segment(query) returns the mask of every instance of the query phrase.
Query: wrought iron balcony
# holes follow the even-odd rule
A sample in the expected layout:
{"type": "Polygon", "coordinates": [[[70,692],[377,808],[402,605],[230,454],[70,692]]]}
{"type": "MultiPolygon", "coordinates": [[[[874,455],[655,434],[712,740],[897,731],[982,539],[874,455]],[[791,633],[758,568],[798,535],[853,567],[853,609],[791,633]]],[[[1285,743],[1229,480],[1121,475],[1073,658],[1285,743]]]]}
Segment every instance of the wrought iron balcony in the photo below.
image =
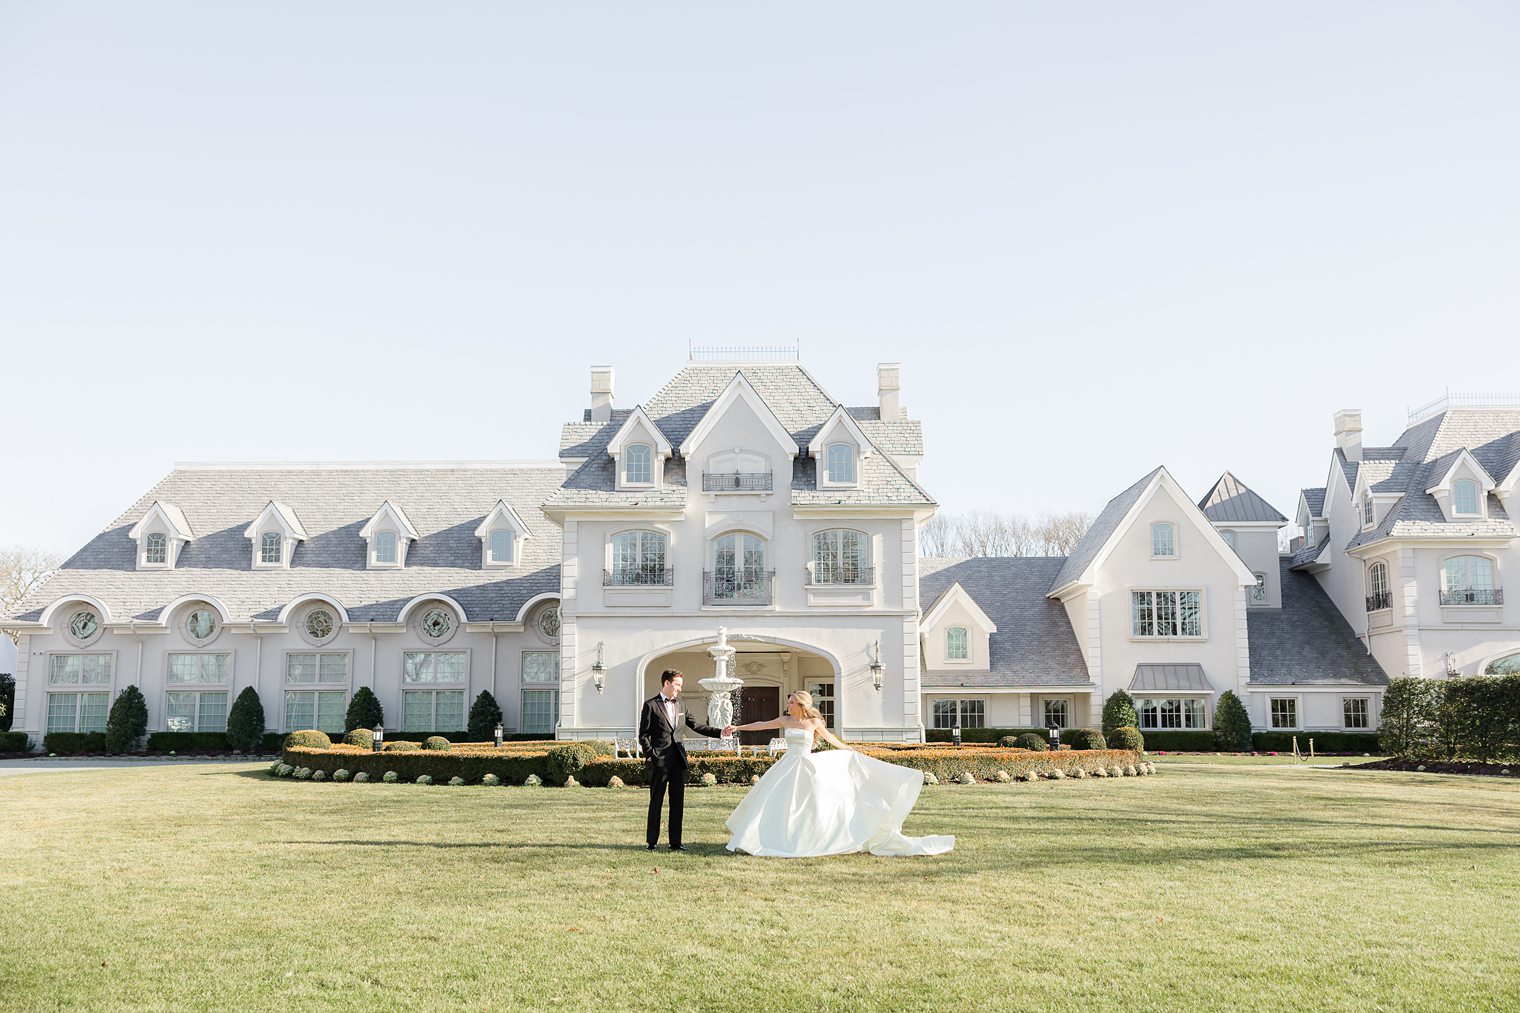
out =
{"type": "Polygon", "coordinates": [[[1383,591],[1366,596],[1366,611],[1370,613],[1376,611],[1391,608],[1391,596],[1389,591],[1383,591]]]}
{"type": "Polygon", "coordinates": [[[738,605],[743,606],[770,605],[774,603],[774,583],[775,571],[765,571],[747,568],[738,568],[704,572],[704,605],[738,605]]]}
{"type": "Polygon", "coordinates": [[[874,585],[874,568],[845,565],[824,564],[815,562],[810,571],[809,582],[814,585],[843,585],[870,586],[874,585]]]}
{"type": "Polygon", "coordinates": [[[643,565],[603,571],[603,587],[648,586],[671,587],[673,583],[673,568],[662,566],[643,565]]]}
{"type": "Polygon", "coordinates": [[[1503,605],[1503,589],[1486,588],[1444,589],[1440,594],[1440,604],[1444,606],[1452,605],[1457,606],[1467,605],[1488,606],[1503,605]]]}
{"type": "Polygon", "coordinates": [[[773,489],[773,472],[740,472],[715,473],[703,472],[703,492],[767,492],[773,489]]]}

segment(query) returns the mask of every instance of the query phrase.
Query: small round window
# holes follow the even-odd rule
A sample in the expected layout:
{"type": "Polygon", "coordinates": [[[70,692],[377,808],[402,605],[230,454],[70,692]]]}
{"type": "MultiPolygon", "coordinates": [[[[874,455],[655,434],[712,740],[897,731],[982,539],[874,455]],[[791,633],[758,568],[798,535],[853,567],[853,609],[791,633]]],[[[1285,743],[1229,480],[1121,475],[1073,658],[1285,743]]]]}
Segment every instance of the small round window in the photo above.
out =
{"type": "Polygon", "coordinates": [[[76,641],[87,641],[94,637],[99,630],[99,620],[96,614],[87,610],[82,610],[75,613],[71,618],[69,624],[69,632],[76,641]]]}
{"type": "Polygon", "coordinates": [[[454,621],[452,614],[443,608],[433,608],[426,611],[421,621],[420,627],[423,634],[431,640],[441,640],[447,637],[453,629],[454,621]]]}
{"type": "Polygon", "coordinates": [[[332,636],[336,626],[333,614],[325,608],[314,608],[305,616],[305,630],[312,639],[320,641],[332,636]]]}
{"type": "Polygon", "coordinates": [[[561,629],[561,615],[559,607],[550,607],[542,611],[538,618],[538,626],[540,631],[546,638],[555,639],[559,637],[561,629]]]}
{"type": "Polygon", "coordinates": [[[211,610],[202,608],[192,611],[187,618],[186,629],[189,638],[196,641],[206,641],[212,638],[217,631],[217,617],[211,610]]]}

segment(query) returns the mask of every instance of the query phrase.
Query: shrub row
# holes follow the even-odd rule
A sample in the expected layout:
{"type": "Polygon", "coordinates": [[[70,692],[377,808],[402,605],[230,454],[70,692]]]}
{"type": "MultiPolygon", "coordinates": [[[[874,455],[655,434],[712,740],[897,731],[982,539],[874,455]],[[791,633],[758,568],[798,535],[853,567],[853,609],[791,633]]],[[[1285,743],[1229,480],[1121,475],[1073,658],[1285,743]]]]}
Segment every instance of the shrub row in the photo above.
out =
{"type": "MultiPolygon", "coordinates": [[[[215,753],[226,752],[233,748],[226,734],[218,732],[153,732],[147,736],[147,751],[159,753],[185,753],[208,752],[215,753]]],[[[260,750],[265,753],[275,754],[280,751],[283,737],[278,733],[267,733],[260,736],[260,750]]]]}
{"type": "Polygon", "coordinates": [[[1375,753],[1379,751],[1379,738],[1377,733],[1363,732],[1310,731],[1306,732],[1257,732],[1252,734],[1252,748],[1257,751],[1291,751],[1295,737],[1301,751],[1307,753],[1311,739],[1316,753],[1375,753]]]}
{"type": "Polygon", "coordinates": [[[1212,751],[1216,750],[1215,734],[1211,731],[1168,731],[1148,730],[1143,733],[1147,749],[1151,751],[1212,751]]]}
{"type": "MultiPolygon", "coordinates": [[[[340,769],[353,773],[365,772],[371,781],[380,781],[386,771],[395,771],[400,781],[411,782],[425,775],[442,784],[455,776],[472,785],[493,774],[506,784],[524,784],[531,774],[550,784],[562,784],[571,776],[584,785],[604,786],[616,775],[626,784],[648,784],[648,764],[638,759],[613,759],[584,742],[565,742],[543,751],[459,749],[443,752],[418,750],[375,754],[351,747],[312,748],[290,745],[284,750],[284,762],[293,767],[325,772],[328,777],[340,769]]],[[[1139,764],[1140,755],[1130,750],[1051,751],[1041,752],[992,748],[943,749],[930,746],[913,749],[867,749],[862,752],[882,760],[918,769],[946,782],[968,773],[978,780],[994,780],[1000,770],[1015,777],[1031,772],[1041,775],[1059,771],[1068,776],[1139,764]]],[[[712,774],[718,783],[747,783],[777,761],[769,756],[733,756],[725,754],[695,753],[688,770],[688,783],[702,783],[703,775],[712,774]]]]}
{"type": "MultiPolygon", "coordinates": [[[[977,743],[994,744],[1004,737],[1015,737],[1027,733],[1035,734],[1048,742],[1049,738],[1048,730],[1043,728],[1021,728],[1006,727],[1002,728],[962,728],[962,743],[977,743]]],[[[946,729],[929,729],[925,732],[927,741],[940,743],[953,742],[953,731],[946,729]]],[[[1067,732],[1063,731],[1063,742],[1067,732]]]]}
{"type": "Polygon", "coordinates": [[[30,746],[30,739],[27,733],[17,731],[13,732],[0,732],[0,753],[17,753],[29,751],[30,746]]]}
{"type": "Polygon", "coordinates": [[[1451,760],[1465,757],[1485,763],[1498,759],[1520,758],[1520,674],[1441,680],[1405,676],[1392,679],[1383,699],[1380,739],[1383,751],[1394,757],[1451,760]]]}

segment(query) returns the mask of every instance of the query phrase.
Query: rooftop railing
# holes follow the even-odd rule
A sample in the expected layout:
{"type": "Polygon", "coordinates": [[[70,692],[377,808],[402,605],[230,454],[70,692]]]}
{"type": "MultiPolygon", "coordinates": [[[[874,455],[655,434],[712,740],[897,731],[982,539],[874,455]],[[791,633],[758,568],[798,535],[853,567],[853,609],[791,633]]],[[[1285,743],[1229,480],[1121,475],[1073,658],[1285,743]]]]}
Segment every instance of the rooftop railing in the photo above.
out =
{"type": "Polygon", "coordinates": [[[689,344],[689,362],[787,362],[800,360],[800,343],[789,346],[698,346],[689,344]]]}
{"type": "Polygon", "coordinates": [[[1449,391],[1442,396],[1418,408],[1411,408],[1408,413],[1408,424],[1412,425],[1425,420],[1452,408],[1520,408],[1520,393],[1493,393],[1453,394],[1449,391]]]}

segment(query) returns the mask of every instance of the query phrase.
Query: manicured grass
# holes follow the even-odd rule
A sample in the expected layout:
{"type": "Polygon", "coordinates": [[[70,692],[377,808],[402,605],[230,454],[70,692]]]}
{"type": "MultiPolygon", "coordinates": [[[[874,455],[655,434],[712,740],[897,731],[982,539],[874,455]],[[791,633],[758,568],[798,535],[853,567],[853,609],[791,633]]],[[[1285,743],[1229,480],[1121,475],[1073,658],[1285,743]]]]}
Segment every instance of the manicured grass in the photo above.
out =
{"type": "Polygon", "coordinates": [[[1353,756],[1331,755],[1318,755],[1312,758],[1299,759],[1289,754],[1268,755],[1264,753],[1253,756],[1227,753],[1169,753],[1165,754],[1147,753],[1145,758],[1159,764],[1198,764],[1244,766],[1280,766],[1335,765],[1347,763],[1362,763],[1383,758],[1379,756],[1365,757],[1359,754],[1353,756]]]}
{"type": "Polygon", "coordinates": [[[642,850],[643,791],[316,784],[264,778],[260,767],[221,764],[27,775],[0,780],[0,886],[10,926],[0,939],[0,1006],[30,1009],[801,1009],[1314,1009],[1513,1008],[1520,1004],[1512,899],[1520,893],[1520,788],[1485,779],[1268,766],[1175,765],[1154,777],[926,788],[907,832],[957,834],[957,850],[933,859],[764,860],[726,854],[721,823],[744,788],[688,790],[688,856],[642,850]]]}

